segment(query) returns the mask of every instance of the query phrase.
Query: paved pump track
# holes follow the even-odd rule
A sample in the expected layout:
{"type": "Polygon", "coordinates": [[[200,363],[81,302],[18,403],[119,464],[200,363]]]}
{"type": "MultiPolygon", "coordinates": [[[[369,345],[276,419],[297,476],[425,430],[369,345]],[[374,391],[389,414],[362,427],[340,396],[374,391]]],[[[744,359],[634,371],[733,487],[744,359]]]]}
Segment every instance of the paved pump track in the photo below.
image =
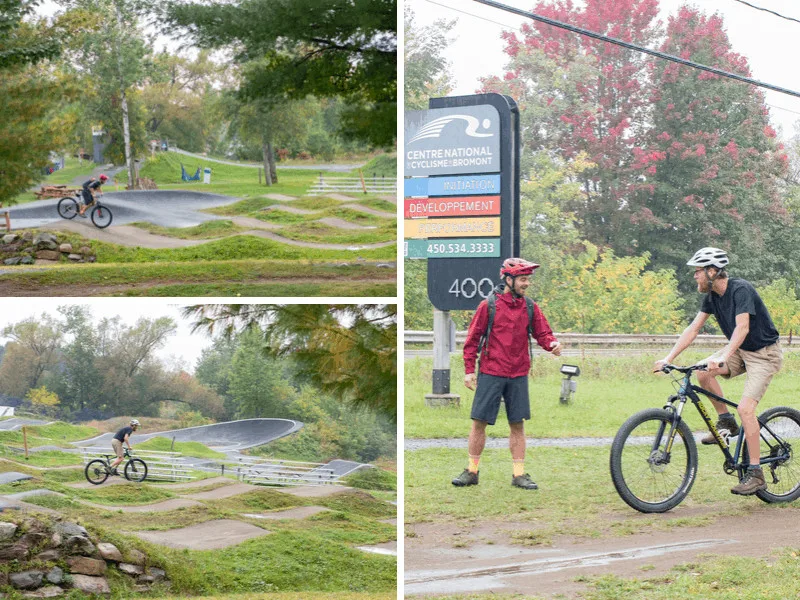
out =
{"type": "MultiPolygon", "coordinates": [[[[174,438],[178,442],[194,441],[199,442],[215,450],[223,452],[242,450],[266,444],[295,432],[304,426],[302,422],[285,419],[269,419],[264,418],[242,420],[160,432],[148,433],[137,431],[136,436],[137,443],[156,437],[174,438]]],[[[114,433],[106,433],[89,439],[74,443],[82,447],[105,446],[110,447],[114,433]]]]}

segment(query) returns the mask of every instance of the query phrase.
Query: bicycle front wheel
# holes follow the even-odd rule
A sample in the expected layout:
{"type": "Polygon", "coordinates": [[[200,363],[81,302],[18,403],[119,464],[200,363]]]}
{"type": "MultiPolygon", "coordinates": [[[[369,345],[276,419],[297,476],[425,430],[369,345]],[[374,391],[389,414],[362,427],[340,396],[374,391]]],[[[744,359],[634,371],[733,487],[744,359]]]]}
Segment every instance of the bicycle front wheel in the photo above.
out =
{"type": "Polygon", "coordinates": [[[85,468],[85,477],[91,484],[98,485],[104,483],[109,476],[107,464],[103,460],[95,459],[88,463],[85,468]]]}
{"type": "Polygon", "coordinates": [[[621,498],[632,508],[645,513],[659,513],[669,511],[680,503],[689,493],[696,477],[698,460],[696,444],[688,425],[682,420],[677,428],[671,448],[667,451],[667,444],[673,418],[672,413],[662,409],[648,409],[630,417],[621,427],[611,445],[610,466],[612,481],[621,498]]]}
{"type": "Polygon", "coordinates": [[[141,482],[145,480],[147,475],[147,464],[142,460],[137,458],[133,458],[125,465],[124,472],[126,479],[135,482],[141,482]]]}
{"type": "Polygon", "coordinates": [[[57,209],[59,216],[65,219],[73,219],[77,214],[79,210],[77,201],[72,197],[65,197],[58,201],[57,209]]]}
{"type": "MultiPolygon", "coordinates": [[[[770,458],[779,460],[761,465],[768,488],[755,493],[759,498],[767,503],[790,502],[800,497],[800,464],[793,461],[794,449],[800,449],[800,411],[789,407],[774,407],[767,410],[758,417],[763,425],[760,432],[760,456],[762,460],[770,458]]],[[[748,459],[746,442],[743,451],[743,458],[748,459]]]]}
{"type": "Polygon", "coordinates": [[[96,227],[102,229],[108,227],[111,223],[113,219],[113,216],[110,210],[105,206],[99,205],[94,208],[91,213],[91,220],[96,227]]]}

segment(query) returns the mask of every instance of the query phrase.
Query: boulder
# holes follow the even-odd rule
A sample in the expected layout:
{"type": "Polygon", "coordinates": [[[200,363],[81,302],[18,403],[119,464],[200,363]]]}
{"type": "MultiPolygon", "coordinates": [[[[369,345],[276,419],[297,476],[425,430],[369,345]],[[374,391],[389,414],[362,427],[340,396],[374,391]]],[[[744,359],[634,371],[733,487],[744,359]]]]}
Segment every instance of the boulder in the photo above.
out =
{"type": "Polygon", "coordinates": [[[111,593],[111,591],[107,579],[104,577],[96,577],[78,574],[72,576],[72,584],[73,588],[89,594],[100,594],[107,595],[111,593]]]}
{"type": "Polygon", "coordinates": [[[20,262],[20,264],[27,265],[31,265],[35,263],[34,259],[30,256],[23,256],[20,262]]]}
{"type": "Polygon", "coordinates": [[[59,260],[61,255],[58,251],[54,250],[38,250],[35,255],[37,259],[44,260],[55,261],[59,260]]]}
{"type": "Polygon", "coordinates": [[[13,538],[17,530],[17,525],[12,523],[2,522],[0,524],[0,542],[8,540],[13,538]]]}
{"type": "Polygon", "coordinates": [[[145,569],[141,566],[127,563],[119,563],[118,567],[120,571],[132,577],[143,574],[145,569]]]}
{"type": "Polygon", "coordinates": [[[3,244],[11,244],[15,242],[20,239],[18,234],[7,234],[2,237],[2,240],[3,244]]]}
{"type": "Polygon", "coordinates": [[[30,550],[46,542],[49,536],[43,533],[34,532],[24,534],[18,541],[18,543],[27,546],[30,550]]]}
{"type": "Polygon", "coordinates": [[[81,536],[71,536],[63,543],[68,552],[75,554],[80,554],[86,556],[91,556],[95,551],[95,546],[88,538],[81,536]]]}
{"type": "Polygon", "coordinates": [[[93,263],[97,261],[96,256],[92,255],[93,256],[89,256],[86,258],[86,262],[93,263]]]}
{"type": "Polygon", "coordinates": [[[75,262],[83,260],[83,256],[79,254],[70,253],[67,258],[72,261],[76,261],[75,262]]]}
{"type": "Polygon", "coordinates": [[[46,586],[32,592],[26,592],[22,594],[23,598],[52,598],[62,596],[65,592],[63,589],[57,586],[46,586]]]}
{"type": "Polygon", "coordinates": [[[33,241],[33,233],[29,231],[25,231],[22,235],[22,240],[29,242],[33,241]]]}
{"type": "Polygon", "coordinates": [[[61,243],[58,248],[61,253],[65,253],[69,254],[73,252],[73,249],[72,244],[68,243],[61,243]]]}
{"type": "Polygon", "coordinates": [[[163,581],[166,577],[166,572],[162,569],[153,567],[148,569],[148,573],[153,577],[156,582],[163,581]]]}
{"type": "Polygon", "coordinates": [[[61,534],[65,539],[73,536],[80,536],[88,538],[89,536],[88,532],[84,527],[72,522],[62,522],[57,524],[53,527],[55,532],[61,534]]]}
{"type": "Polygon", "coordinates": [[[110,543],[97,543],[97,549],[103,559],[107,561],[121,562],[125,561],[124,560],[121,553],[116,546],[110,543]]]}
{"type": "Polygon", "coordinates": [[[50,545],[55,548],[60,547],[63,543],[63,536],[60,532],[56,531],[51,535],[51,541],[50,545]]]}
{"type": "Polygon", "coordinates": [[[105,574],[107,566],[104,560],[97,559],[80,556],[67,557],[66,562],[69,567],[71,573],[75,573],[87,575],[99,576],[105,574]]]}
{"type": "Polygon", "coordinates": [[[59,560],[61,555],[59,551],[54,549],[52,550],[48,550],[37,554],[35,558],[44,562],[51,561],[55,561],[59,560]]]}
{"type": "Polygon", "coordinates": [[[62,569],[56,566],[54,567],[47,573],[46,578],[49,583],[56,585],[58,585],[62,583],[64,579],[64,573],[62,569]]]}
{"type": "Polygon", "coordinates": [[[36,589],[41,587],[44,576],[43,572],[36,570],[32,570],[11,574],[9,578],[12,586],[18,589],[36,589]]]}
{"type": "Polygon", "coordinates": [[[19,265],[22,261],[22,257],[11,257],[11,258],[4,259],[3,264],[7,266],[14,266],[19,265]]]}
{"type": "Polygon", "coordinates": [[[146,556],[141,552],[135,549],[130,549],[128,552],[128,558],[127,562],[135,565],[144,566],[146,563],[146,556]]]}
{"type": "Polygon", "coordinates": [[[88,255],[92,254],[92,249],[87,246],[83,246],[79,249],[79,253],[83,255],[88,255]]]}
{"type": "Polygon", "coordinates": [[[32,242],[34,246],[41,247],[46,247],[49,249],[54,249],[58,247],[58,242],[57,238],[54,234],[47,232],[40,232],[35,235],[32,242]]]}
{"type": "Polygon", "coordinates": [[[25,560],[29,554],[29,548],[23,544],[15,544],[0,549],[0,560],[4,561],[17,560],[25,560]]]}
{"type": "Polygon", "coordinates": [[[144,574],[139,576],[138,576],[136,580],[138,584],[149,585],[155,583],[155,578],[151,575],[144,574]]]}

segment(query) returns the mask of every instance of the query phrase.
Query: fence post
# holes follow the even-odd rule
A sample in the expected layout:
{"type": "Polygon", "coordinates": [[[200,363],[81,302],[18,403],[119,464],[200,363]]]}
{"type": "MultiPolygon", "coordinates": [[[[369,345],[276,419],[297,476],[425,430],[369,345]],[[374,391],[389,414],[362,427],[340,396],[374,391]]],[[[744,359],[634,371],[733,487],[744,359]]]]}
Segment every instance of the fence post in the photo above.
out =
{"type": "Polygon", "coordinates": [[[23,437],[24,451],[24,456],[27,461],[29,457],[28,454],[27,431],[25,426],[24,425],[22,428],[23,437]]]}
{"type": "Polygon", "coordinates": [[[176,440],[175,436],[173,436],[172,439],[171,448],[170,452],[174,451],[175,440],[176,440]]]}
{"type": "Polygon", "coordinates": [[[361,182],[362,187],[364,194],[367,194],[367,189],[364,178],[362,169],[359,169],[359,174],[361,182]]]}

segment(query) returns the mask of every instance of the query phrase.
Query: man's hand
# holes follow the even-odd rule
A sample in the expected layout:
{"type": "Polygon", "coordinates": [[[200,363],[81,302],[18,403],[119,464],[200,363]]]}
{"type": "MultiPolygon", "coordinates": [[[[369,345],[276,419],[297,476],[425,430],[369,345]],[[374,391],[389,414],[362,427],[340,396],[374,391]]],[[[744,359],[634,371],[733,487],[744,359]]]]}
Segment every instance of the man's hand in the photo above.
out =
{"type": "Polygon", "coordinates": [[[556,341],[554,341],[550,343],[551,352],[554,356],[558,356],[557,357],[561,355],[562,349],[560,342],[556,341]]]}
{"type": "Polygon", "coordinates": [[[711,374],[716,375],[720,373],[726,361],[724,357],[716,356],[712,356],[697,364],[707,364],[707,371],[711,374]]]}
{"type": "Polygon", "coordinates": [[[464,380],[464,385],[469,389],[473,391],[476,389],[477,382],[477,378],[475,372],[470,374],[465,375],[464,380]]]}
{"type": "Polygon", "coordinates": [[[657,361],[655,361],[653,368],[653,373],[659,373],[663,369],[664,365],[669,364],[670,361],[665,358],[657,361]]]}

